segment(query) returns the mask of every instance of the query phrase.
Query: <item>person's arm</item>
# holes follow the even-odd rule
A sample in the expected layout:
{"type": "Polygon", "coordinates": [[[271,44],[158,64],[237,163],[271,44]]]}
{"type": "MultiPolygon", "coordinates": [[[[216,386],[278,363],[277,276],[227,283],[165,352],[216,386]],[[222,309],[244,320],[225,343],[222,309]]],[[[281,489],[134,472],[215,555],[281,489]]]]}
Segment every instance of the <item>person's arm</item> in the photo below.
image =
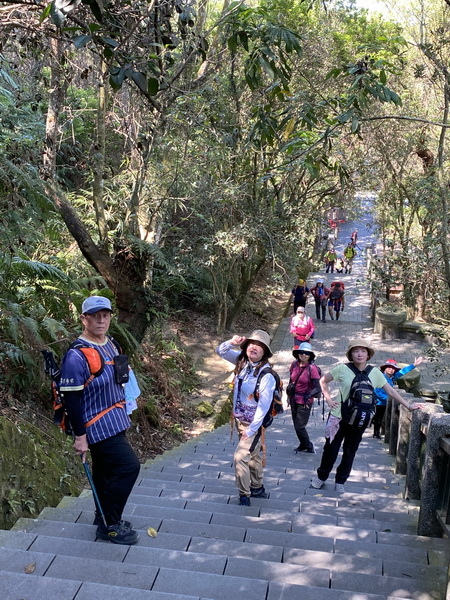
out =
{"type": "Polygon", "coordinates": [[[88,444],[83,414],[83,404],[84,384],[90,374],[88,370],[86,360],[79,350],[74,349],[70,349],[63,360],[61,371],[60,390],[61,397],[71,426],[74,433],[74,442],[73,446],[76,453],[81,456],[83,463],[88,449],[88,444]]]}
{"type": "Polygon", "coordinates": [[[305,336],[305,337],[308,341],[314,333],[315,329],[315,326],[312,318],[309,317],[308,324],[308,330],[306,335],[305,336]]]}
{"type": "Polygon", "coordinates": [[[390,384],[386,382],[386,383],[383,387],[384,390],[389,396],[409,410],[412,411],[426,406],[426,403],[410,402],[403,398],[398,391],[393,388],[390,384]]]}
{"type": "Polygon", "coordinates": [[[333,377],[331,373],[327,373],[320,378],[320,384],[322,391],[324,397],[327,404],[330,409],[334,409],[338,406],[338,402],[337,402],[331,398],[330,392],[328,384],[333,381],[333,377]]]}
{"type": "Polygon", "coordinates": [[[393,377],[394,381],[395,381],[407,373],[411,371],[416,367],[422,363],[424,359],[421,355],[415,359],[414,363],[406,366],[401,369],[395,373],[393,377]]]}
{"type": "Polygon", "coordinates": [[[216,349],[216,353],[222,358],[232,363],[236,365],[237,359],[241,352],[240,345],[246,340],[245,336],[241,336],[235,335],[229,340],[222,342],[216,349]]]}
{"type": "Polygon", "coordinates": [[[296,334],[297,327],[296,326],[295,322],[295,318],[294,316],[291,320],[290,325],[290,333],[294,335],[296,334]]]}

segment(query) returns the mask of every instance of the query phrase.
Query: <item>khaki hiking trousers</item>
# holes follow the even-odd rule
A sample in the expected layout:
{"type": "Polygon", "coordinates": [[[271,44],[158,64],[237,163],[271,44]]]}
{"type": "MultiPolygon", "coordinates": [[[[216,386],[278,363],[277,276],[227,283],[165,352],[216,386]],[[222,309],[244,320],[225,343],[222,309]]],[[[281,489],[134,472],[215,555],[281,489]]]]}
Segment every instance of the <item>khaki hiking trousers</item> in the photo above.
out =
{"type": "Polygon", "coordinates": [[[263,461],[261,439],[261,434],[259,430],[254,436],[243,439],[241,437],[242,433],[247,429],[248,425],[241,422],[235,419],[235,425],[240,438],[234,454],[235,478],[236,484],[239,494],[250,497],[251,492],[251,488],[255,489],[260,488],[263,484],[263,461]]]}

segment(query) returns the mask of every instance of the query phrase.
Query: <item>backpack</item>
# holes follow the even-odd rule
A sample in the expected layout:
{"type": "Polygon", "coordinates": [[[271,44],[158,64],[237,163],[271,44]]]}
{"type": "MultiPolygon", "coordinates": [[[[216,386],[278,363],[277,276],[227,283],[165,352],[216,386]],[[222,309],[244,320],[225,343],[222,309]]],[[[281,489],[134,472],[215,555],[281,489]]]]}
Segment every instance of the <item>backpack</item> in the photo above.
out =
{"type": "Polygon", "coordinates": [[[351,384],[348,398],[341,403],[341,413],[343,421],[351,425],[355,425],[359,428],[364,430],[370,423],[375,412],[376,400],[375,390],[372,383],[368,377],[373,367],[369,365],[362,372],[352,363],[346,363],[346,366],[353,372],[355,376],[351,384]]]}
{"type": "MultiPolygon", "coordinates": [[[[50,376],[51,380],[51,393],[53,412],[54,410],[53,419],[54,424],[59,426],[67,435],[72,435],[73,433],[60,393],[60,383],[62,363],[64,359],[59,367],[52,352],[48,350],[41,350],[45,361],[44,369],[46,374],[50,376]]],[[[76,349],[81,351],[88,364],[90,375],[84,384],[85,388],[96,377],[98,377],[104,371],[105,362],[103,357],[96,348],[90,346],[79,341],[75,341],[69,347],[65,356],[70,349],[76,349]]],[[[111,337],[108,337],[121,355],[122,350],[118,342],[111,337]]]]}
{"type": "Polygon", "coordinates": [[[257,403],[259,399],[259,391],[260,381],[265,374],[270,373],[272,374],[275,380],[275,387],[272,400],[271,405],[264,418],[262,424],[262,428],[268,428],[272,423],[275,416],[284,412],[282,401],[282,395],[283,383],[277,372],[270,367],[266,367],[261,370],[258,375],[253,396],[257,403]]]}
{"type": "MultiPolygon", "coordinates": [[[[322,375],[321,368],[319,366],[314,363],[315,366],[317,370],[319,375],[319,380],[322,375]]],[[[313,396],[313,398],[317,398],[320,404],[321,391],[315,396],[313,396]]]]}
{"type": "Polygon", "coordinates": [[[345,249],[344,254],[344,256],[348,259],[354,258],[356,254],[356,250],[351,246],[349,246],[345,249]]]}
{"type": "Polygon", "coordinates": [[[344,292],[342,288],[336,288],[334,285],[330,294],[330,298],[333,300],[340,300],[344,294],[344,292]]]}

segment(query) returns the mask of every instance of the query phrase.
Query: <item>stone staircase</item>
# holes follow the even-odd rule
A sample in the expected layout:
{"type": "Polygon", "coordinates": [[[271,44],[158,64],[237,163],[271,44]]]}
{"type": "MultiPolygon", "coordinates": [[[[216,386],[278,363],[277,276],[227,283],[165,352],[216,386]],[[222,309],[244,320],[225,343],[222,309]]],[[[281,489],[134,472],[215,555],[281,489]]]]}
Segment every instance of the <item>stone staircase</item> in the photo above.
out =
{"type": "MultiPolygon", "coordinates": [[[[94,507],[91,494],[87,491],[78,498],[65,498],[58,507],[45,509],[38,519],[20,519],[11,531],[0,531],[0,600],[116,600],[227,600],[235,595],[251,600],[378,600],[392,598],[423,600],[445,598],[449,552],[448,540],[415,536],[418,505],[402,499],[403,478],[392,473],[392,460],[383,444],[366,433],[356,457],[355,465],[344,494],[337,494],[330,479],[321,491],[308,488],[319,459],[318,455],[292,452],[296,444],[289,411],[278,418],[267,434],[267,461],[265,484],[270,494],[269,499],[252,499],[252,507],[238,507],[232,462],[235,441],[230,441],[227,427],[205,434],[145,464],[123,515],[141,532],[137,546],[119,546],[95,540],[94,507]],[[149,526],[159,531],[156,538],[147,534],[149,526]]],[[[311,420],[312,439],[321,439],[322,419],[320,408],[316,408],[311,420]]]]}
{"type": "MultiPolygon", "coordinates": [[[[123,515],[141,532],[137,545],[128,547],[95,540],[94,507],[91,493],[87,491],[78,498],[64,498],[57,508],[46,508],[37,519],[20,519],[11,531],[0,531],[0,600],[123,600],[226,600],[241,597],[247,600],[445,600],[450,549],[448,540],[416,536],[419,506],[402,498],[404,478],[393,473],[394,460],[384,443],[372,438],[372,430],[366,431],[355,459],[354,467],[343,494],[336,493],[332,476],[321,491],[308,487],[320,460],[319,454],[295,454],[292,449],[298,445],[288,410],[267,431],[267,465],[264,478],[269,499],[252,499],[252,507],[238,507],[232,460],[236,439],[230,442],[228,426],[205,434],[145,464],[123,515]],[[149,528],[157,529],[157,538],[148,535],[149,528]]],[[[351,276],[345,276],[347,294],[346,309],[339,322],[318,323],[313,344],[323,371],[343,358],[349,338],[368,337],[377,348],[375,365],[393,356],[408,362],[423,351],[419,343],[384,341],[373,335],[364,262],[358,257],[351,276]]],[[[291,357],[292,338],[288,332],[289,319],[284,319],[272,343],[275,366],[286,383],[291,357]]],[[[308,425],[309,435],[320,452],[324,439],[323,407],[317,405],[308,425]]],[[[349,223],[342,228],[344,241],[355,224],[349,223]]],[[[361,234],[363,245],[371,243],[370,236],[361,234]]],[[[308,304],[309,315],[315,314],[308,304]]],[[[422,376],[427,369],[421,365],[422,376]]]]}

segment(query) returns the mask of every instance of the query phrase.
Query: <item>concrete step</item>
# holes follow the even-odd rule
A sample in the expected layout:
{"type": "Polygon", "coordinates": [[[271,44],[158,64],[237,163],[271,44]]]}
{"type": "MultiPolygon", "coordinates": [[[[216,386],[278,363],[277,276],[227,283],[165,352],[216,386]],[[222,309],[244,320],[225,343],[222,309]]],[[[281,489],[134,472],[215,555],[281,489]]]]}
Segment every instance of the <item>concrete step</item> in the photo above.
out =
{"type": "MultiPolygon", "coordinates": [[[[109,600],[124,600],[124,587],[100,584],[49,577],[39,577],[28,574],[4,572],[0,571],[0,597],[4,600],[76,600],[98,600],[102,598],[109,600]]],[[[191,596],[178,593],[164,593],[139,589],[126,589],[126,600],[214,600],[205,596],[200,599],[199,595],[191,596]]]]}
{"type": "MultiPolygon", "coordinates": [[[[432,538],[420,538],[403,534],[394,534],[365,529],[357,529],[329,524],[312,524],[297,522],[290,528],[268,530],[263,527],[249,527],[255,525],[254,518],[242,516],[238,519],[218,514],[214,516],[213,523],[203,523],[166,519],[159,523],[151,522],[158,530],[158,538],[147,537],[146,529],[150,524],[146,518],[142,524],[134,519],[134,525],[142,533],[138,545],[176,549],[182,551],[192,547],[194,538],[213,538],[217,544],[222,541],[244,544],[247,548],[244,553],[248,551],[248,544],[257,544],[266,546],[270,535],[270,546],[283,547],[285,552],[290,548],[353,555],[361,554],[369,558],[382,558],[387,546],[391,560],[418,562],[425,564],[433,564],[428,554],[430,550],[435,552],[434,564],[440,564],[437,557],[441,554],[445,555],[446,541],[432,538]]],[[[42,536],[59,537],[72,540],[91,541],[95,539],[95,526],[57,521],[21,519],[13,529],[42,536]]]]}

